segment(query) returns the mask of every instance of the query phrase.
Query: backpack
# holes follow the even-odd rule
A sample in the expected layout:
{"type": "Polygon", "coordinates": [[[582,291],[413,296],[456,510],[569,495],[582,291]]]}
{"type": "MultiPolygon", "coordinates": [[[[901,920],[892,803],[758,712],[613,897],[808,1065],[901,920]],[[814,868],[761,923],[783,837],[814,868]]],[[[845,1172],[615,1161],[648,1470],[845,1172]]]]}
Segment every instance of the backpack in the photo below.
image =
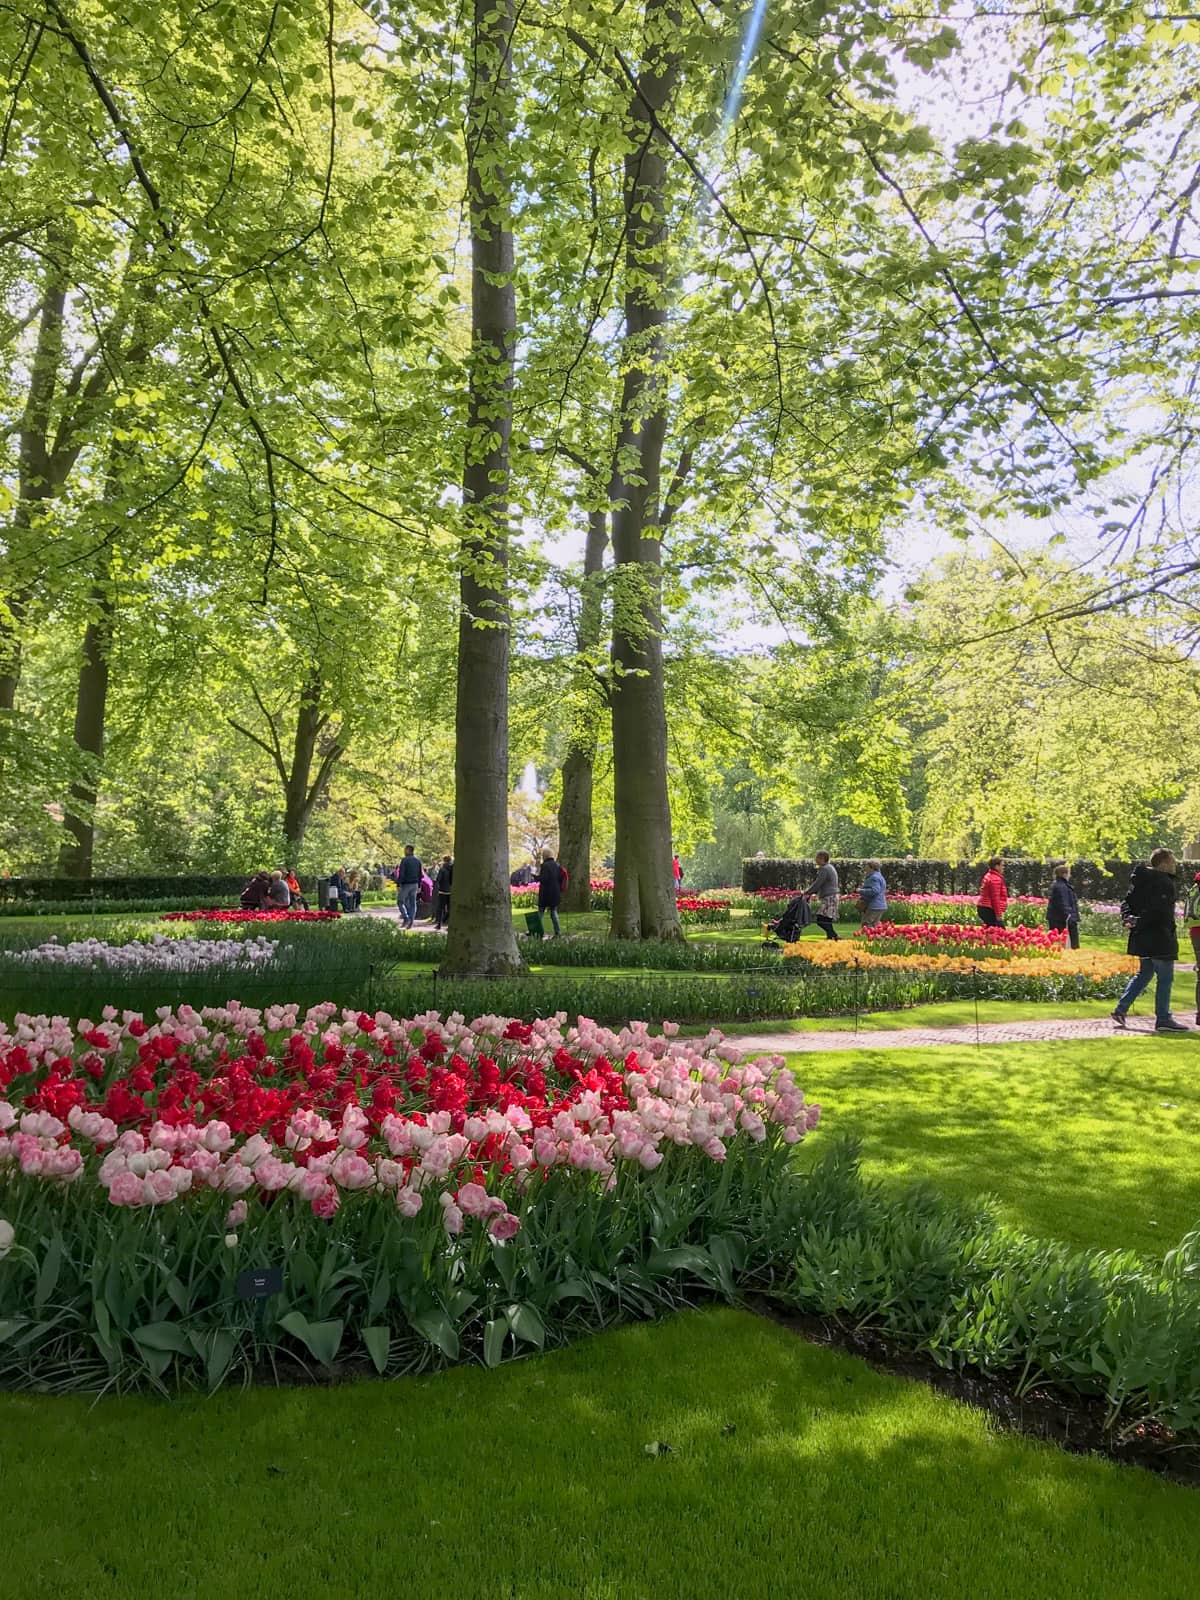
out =
{"type": "Polygon", "coordinates": [[[1184,904],[1184,920],[1195,926],[1200,926],[1200,877],[1189,888],[1184,904]]]}
{"type": "Polygon", "coordinates": [[[559,869],[560,887],[560,892],[565,892],[569,883],[569,875],[566,869],[560,865],[559,869]]]}

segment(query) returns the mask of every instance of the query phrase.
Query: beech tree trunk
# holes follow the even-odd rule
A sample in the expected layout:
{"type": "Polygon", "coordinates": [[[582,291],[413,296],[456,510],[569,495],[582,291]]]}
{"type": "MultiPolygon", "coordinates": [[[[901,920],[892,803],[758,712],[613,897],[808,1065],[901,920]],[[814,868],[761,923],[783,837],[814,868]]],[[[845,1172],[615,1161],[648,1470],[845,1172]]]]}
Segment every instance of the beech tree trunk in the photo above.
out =
{"type": "Polygon", "coordinates": [[[286,754],[278,725],[279,717],[272,713],[255,687],[251,690],[266,727],[266,739],[231,716],[227,720],[234,729],[269,757],[282,787],[284,803],[283,829],[285,844],[284,865],[296,869],[311,814],[327,788],[335,768],[349,745],[345,723],[334,733],[327,732],[331,718],[330,713],[320,711],[324,685],[320,669],[314,665],[302,687],[291,744],[290,756],[286,754]],[[313,762],[319,762],[314,777],[313,762]]]}
{"type": "Polygon", "coordinates": [[[508,845],[508,683],[510,636],[508,597],[510,443],[516,320],[511,181],[503,163],[513,119],[511,50],[514,25],[514,0],[474,0],[470,98],[467,123],[468,186],[472,251],[472,333],[464,471],[456,714],[455,860],[451,918],[442,973],[458,976],[505,976],[523,969],[512,924],[508,845]]]}
{"type": "Polygon", "coordinates": [[[674,89],[680,65],[670,24],[675,0],[648,0],[645,31],[650,46],[629,108],[629,151],[625,160],[626,264],[624,363],[612,514],[614,578],[612,717],[616,838],[612,936],[620,939],[681,939],[672,868],[672,830],[667,778],[667,733],[662,656],[660,502],[662,460],[667,418],[667,397],[664,372],[668,290],[666,250],[667,143],[657,128],[674,89]]]}
{"type": "Polygon", "coordinates": [[[72,785],[64,822],[69,838],[61,845],[58,866],[61,876],[89,880],[93,874],[95,834],[95,814],[104,750],[110,655],[115,630],[116,600],[111,581],[111,561],[107,547],[90,596],[89,615],[84,634],[78,681],[73,737],[76,747],[88,760],[87,774],[72,785]]]}
{"type": "Polygon", "coordinates": [[[329,721],[328,715],[322,715],[320,708],[322,685],[319,675],[314,675],[304,687],[298,709],[290,763],[284,775],[285,808],[284,812],[285,866],[295,869],[298,865],[302,845],[312,813],[327,787],[336,764],[344,753],[345,746],[340,736],[334,738],[321,756],[315,780],[312,775],[313,763],[317,758],[320,738],[329,721]]]}
{"type": "MultiPolygon", "coordinates": [[[[51,417],[63,348],[63,315],[69,279],[70,240],[65,230],[52,230],[49,240],[46,274],[38,317],[38,330],[30,368],[29,383],[19,432],[17,498],[6,543],[10,557],[19,562],[24,535],[31,529],[35,505],[56,495],[59,487],[51,447],[51,417]]],[[[21,627],[31,595],[31,584],[17,567],[8,577],[0,603],[0,710],[13,710],[21,668],[21,627]]]]}
{"type": "Polygon", "coordinates": [[[591,904],[590,876],[593,823],[593,787],[601,690],[587,666],[587,659],[599,646],[602,623],[602,569],[608,545],[608,518],[605,509],[589,511],[577,649],[583,663],[577,675],[577,691],[585,697],[573,721],[568,753],[563,765],[558,820],[559,860],[568,873],[568,886],[562,898],[562,911],[587,912],[591,904]]]}

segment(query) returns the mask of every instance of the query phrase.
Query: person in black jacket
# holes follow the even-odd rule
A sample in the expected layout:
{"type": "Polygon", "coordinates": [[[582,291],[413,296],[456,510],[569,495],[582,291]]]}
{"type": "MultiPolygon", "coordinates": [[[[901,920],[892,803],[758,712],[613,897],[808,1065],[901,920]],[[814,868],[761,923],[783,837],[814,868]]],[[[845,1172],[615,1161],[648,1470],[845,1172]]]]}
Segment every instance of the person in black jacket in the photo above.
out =
{"type": "Polygon", "coordinates": [[[1170,999],[1175,963],[1178,957],[1178,937],[1175,916],[1176,862],[1172,851],[1161,849],[1151,855],[1149,865],[1139,864],[1133,870],[1129,891],[1122,906],[1122,917],[1129,929],[1128,953],[1139,958],[1139,970],[1126,987],[1112,1015],[1118,1027],[1125,1027],[1127,1014],[1134,1001],[1155,978],[1156,1033],[1181,1033],[1191,1031],[1172,1017],[1170,999]]]}
{"type": "Polygon", "coordinates": [[[415,923],[423,869],[420,858],[415,854],[415,845],[409,844],[405,846],[405,854],[397,870],[397,897],[401,923],[404,928],[411,929],[415,923]]]}
{"type": "Polygon", "coordinates": [[[1050,890],[1047,908],[1047,927],[1053,931],[1067,931],[1071,949],[1079,949],[1079,910],[1077,897],[1070,881],[1070,866],[1064,863],[1056,867],[1054,881],[1050,890]]]}
{"type": "Polygon", "coordinates": [[[265,909],[269,904],[268,892],[271,881],[270,875],[264,871],[258,871],[242,890],[239,901],[241,909],[265,909]]]}
{"type": "Polygon", "coordinates": [[[450,910],[453,870],[452,856],[446,855],[435,876],[435,930],[448,926],[450,910]]]}
{"type": "Polygon", "coordinates": [[[562,892],[562,870],[554,855],[550,850],[545,850],[539,874],[538,911],[544,913],[548,911],[556,938],[561,934],[558,913],[562,892]]]}

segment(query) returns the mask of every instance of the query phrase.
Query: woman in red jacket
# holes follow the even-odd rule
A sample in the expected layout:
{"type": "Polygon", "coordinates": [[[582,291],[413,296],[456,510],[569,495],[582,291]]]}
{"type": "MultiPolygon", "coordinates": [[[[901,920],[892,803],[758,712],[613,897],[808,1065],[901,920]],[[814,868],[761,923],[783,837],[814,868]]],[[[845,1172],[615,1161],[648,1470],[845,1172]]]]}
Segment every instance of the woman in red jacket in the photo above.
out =
{"type": "Polygon", "coordinates": [[[985,926],[1002,928],[1008,900],[1008,893],[1002,870],[1004,860],[1000,857],[992,857],[983,878],[977,905],[979,919],[985,926]]]}

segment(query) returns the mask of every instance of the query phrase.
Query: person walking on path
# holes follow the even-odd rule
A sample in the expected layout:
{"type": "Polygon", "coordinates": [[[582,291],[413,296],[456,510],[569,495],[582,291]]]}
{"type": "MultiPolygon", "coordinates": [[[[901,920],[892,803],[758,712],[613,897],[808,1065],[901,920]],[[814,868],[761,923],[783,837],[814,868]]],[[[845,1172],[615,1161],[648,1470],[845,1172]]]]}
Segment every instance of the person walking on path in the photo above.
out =
{"type": "Polygon", "coordinates": [[[992,857],[982,880],[977,906],[977,910],[980,922],[989,927],[1003,927],[1008,900],[1008,890],[1003,874],[1003,858],[992,857]]]}
{"type": "Polygon", "coordinates": [[[805,892],[807,896],[817,901],[816,924],[821,927],[827,940],[837,941],[839,937],[834,925],[839,909],[839,881],[837,872],[831,862],[828,852],[819,851],[814,858],[817,869],[813,882],[805,892]]]}
{"type": "Polygon", "coordinates": [[[422,863],[415,853],[415,845],[406,844],[404,857],[397,870],[398,906],[403,927],[410,930],[415,924],[418,898],[423,872],[422,863]]]}
{"type": "Polygon", "coordinates": [[[675,890],[677,895],[681,887],[683,874],[681,862],[678,854],[674,854],[673,857],[672,867],[675,890]]]}
{"type": "Polygon", "coordinates": [[[882,872],[882,863],[875,858],[864,863],[869,870],[860,887],[859,895],[862,927],[866,928],[878,924],[887,910],[887,884],[882,872]]]}
{"type": "Polygon", "coordinates": [[[561,933],[558,912],[562,894],[564,873],[553,853],[547,849],[544,854],[539,873],[538,914],[548,912],[554,932],[554,937],[559,937],[561,933]]]}
{"type": "Polygon", "coordinates": [[[1191,1031],[1172,1017],[1170,1002],[1175,962],[1178,957],[1178,941],[1175,914],[1176,862],[1172,851],[1160,849],[1151,854],[1149,865],[1139,863],[1133,870],[1129,891],[1122,905],[1122,918],[1129,930],[1127,953],[1139,957],[1139,971],[1128,983],[1112,1014],[1113,1020],[1120,1029],[1126,1027],[1126,1016],[1136,998],[1155,980],[1156,1033],[1180,1033],[1191,1031]]]}
{"type": "Polygon", "coordinates": [[[1200,872],[1198,872],[1188,892],[1185,904],[1185,919],[1190,925],[1190,936],[1196,967],[1195,985],[1196,1025],[1200,1028],[1200,872]]]}
{"type": "Polygon", "coordinates": [[[452,887],[453,867],[452,857],[447,854],[437,872],[435,880],[436,899],[435,910],[435,928],[440,930],[444,927],[448,927],[452,887]]]}
{"type": "Polygon", "coordinates": [[[1077,896],[1070,882],[1070,866],[1064,862],[1055,868],[1054,880],[1049,893],[1046,916],[1048,928],[1053,931],[1067,931],[1069,938],[1070,949],[1079,949],[1079,910],[1077,896]]]}
{"type": "Polygon", "coordinates": [[[267,892],[267,900],[271,909],[286,909],[290,907],[291,899],[289,887],[281,871],[275,869],[271,874],[267,892]]]}

